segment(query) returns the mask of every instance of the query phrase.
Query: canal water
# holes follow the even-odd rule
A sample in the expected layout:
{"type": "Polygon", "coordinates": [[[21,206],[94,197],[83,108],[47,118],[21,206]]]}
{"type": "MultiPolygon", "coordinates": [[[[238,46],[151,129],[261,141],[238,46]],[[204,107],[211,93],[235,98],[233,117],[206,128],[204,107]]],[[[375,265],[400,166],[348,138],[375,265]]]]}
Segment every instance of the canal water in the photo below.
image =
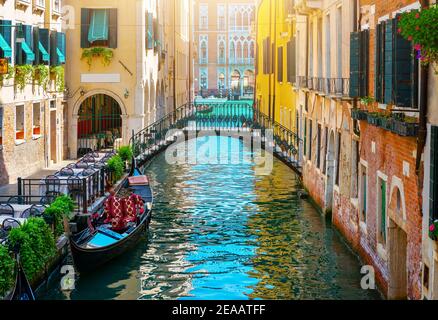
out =
{"type": "MultiPolygon", "coordinates": [[[[365,291],[360,288],[361,277],[359,260],[344,243],[327,219],[323,217],[305,200],[299,198],[300,189],[299,182],[294,172],[275,158],[272,174],[268,176],[257,176],[254,162],[242,161],[238,164],[194,164],[167,164],[164,152],[155,158],[146,169],[152,181],[155,197],[155,209],[149,232],[136,248],[93,274],[78,276],[74,292],[65,293],[60,290],[59,279],[54,279],[49,287],[39,292],[39,299],[266,299],[380,299],[376,291],[365,291]]],[[[226,157],[250,155],[250,151],[240,142],[222,138],[198,141],[198,150],[228,143],[231,147],[226,157]]]]}

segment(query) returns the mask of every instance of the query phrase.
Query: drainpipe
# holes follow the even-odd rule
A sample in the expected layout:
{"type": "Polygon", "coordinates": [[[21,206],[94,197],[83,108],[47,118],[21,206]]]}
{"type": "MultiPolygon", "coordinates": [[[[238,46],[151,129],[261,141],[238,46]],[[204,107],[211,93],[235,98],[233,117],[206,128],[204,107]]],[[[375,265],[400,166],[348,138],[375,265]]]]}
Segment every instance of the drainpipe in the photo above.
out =
{"type": "MultiPolygon", "coordinates": [[[[354,133],[358,136],[360,136],[359,121],[357,120],[353,120],[353,129],[354,133]]],[[[361,22],[362,13],[359,13],[358,19],[353,22],[355,22],[353,25],[353,31],[356,32],[359,30],[360,20],[361,22]]],[[[358,0],[357,0],[355,1],[354,2],[354,6],[353,11],[354,9],[354,19],[357,15],[358,7],[358,0]]],[[[357,109],[358,107],[358,98],[355,98],[354,97],[352,107],[353,105],[353,109],[357,109]]]]}
{"type": "MultiPolygon", "coordinates": [[[[417,143],[416,168],[416,172],[418,179],[419,185],[422,185],[423,178],[421,175],[421,160],[423,152],[425,147],[427,135],[427,124],[428,102],[428,84],[429,66],[423,66],[422,64],[421,69],[420,82],[420,100],[419,105],[420,109],[419,120],[419,133],[417,143]]],[[[429,7],[429,0],[420,0],[421,7],[425,8],[429,7]]],[[[420,187],[419,192],[423,189],[420,187]]]]}
{"type": "MultiPolygon", "coordinates": [[[[276,45],[277,41],[277,23],[275,20],[274,30],[273,45],[274,49],[272,55],[273,53],[273,59],[272,63],[273,67],[273,73],[274,77],[273,82],[274,85],[273,90],[273,94],[272,119],[274,123],[275,121],[276,101],[276,80],[275,75],[278,70],[278,68],[276,68],[276,60],[278,60],[277,53],[277,49],[276,45]]],[[[274,5],[275,6],[274,11],[274,16],[277,17],[277,0],[275,0],[274,5]]]]}

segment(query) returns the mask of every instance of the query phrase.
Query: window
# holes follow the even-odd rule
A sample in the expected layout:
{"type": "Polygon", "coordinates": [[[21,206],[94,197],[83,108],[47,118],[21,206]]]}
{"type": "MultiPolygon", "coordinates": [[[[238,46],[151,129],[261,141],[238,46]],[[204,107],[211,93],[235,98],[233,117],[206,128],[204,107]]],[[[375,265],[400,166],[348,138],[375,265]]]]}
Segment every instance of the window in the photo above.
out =
{"type": "Polygon", "coordinates": [[[117,48],[117,9],[95,9],[81,8],[81,48],[87,48],[97,46],[102,47],[117,48]]]}
{"type": "Polygon", "coordinates": [[[367,167],[363,165],[361,165],[360,188],[360,208],[361,216],[360,214],[361,221],[366,222],[367,218],[368,200],[368,176],[367,167]]]}
{"type": "Polygon", "coordinates": [[[327,161],[328,143],[328,127],[325,127],[324,132],[325,141],[324,144],[324,152],[325,156],[323,160],[323,167],[322,171],[324,175],[326,174],[327,166],[327,161]]]}
{"type": "Polygon", "coordinates": [[[304,155],[307,156],[307,120],[308,119],[304,118],[304,133],[303,135],[304,139],[303,143],[304,149],[304,155]]]}
{"type": "Polygon", "coordinates": [[[358,182],[359,176],[359,142],[355,140],[352,141],[351,168],[351,198],[355,198],[354,199],[358,197],[358,191],[359,185],[358,187],[359,180],[358,182]]]}
{"type": "Polygon", "coordinates": [[[218,18],[217,25],[218,30],[226,30],[226,26],[225,11],[225,6],[223,5],[218,5],[217,10],[218,14],[218,18]]]}
{"type": "Polygon", "coordinates": [[[430,156],[431,160],[430,161],[430,181],[429,202],[429,214],[430,224],[431,224],[438,219],[438,126],[431,126],[431,137],[430,156]]]}
{"type": "Polygon", "coordinates": [[[22,104],[21,106],[17,106],[15,112],[15,130],[16,134],[15,138],[18,142],[25,139],[25,122],[24,107],[22,104]]]}
{"type": "Polygon", "coordinates": [[[341,150],[342,144],[341,146],[342,141],[341,138],[341,134],[339,131],[337,134],[337,148],[336,167],[336,182],[335,184],[339,186],[340,180],[340,171],[341,161],[340,163],[341,157],[341,150]]]}
{"type": "Polygon", "coordinates": [[[312,148],[313,130],[313,122],[310,118],[309,120],[309,135],[308,139],[309,143],[308,150],[308,160],[311,161],[312,159],[312,148]]]}
{"type": "Polygon", "coordinates": [[[290,83],[295,83],[296,77],[296,40],[295,36],[292,40],[287,43],[287,82],[290,83]]]}
{"type": "Polygon", "coordinates": [[[317,133],[317,157],[316,159],[317,163],[317,167],[320,168],[321,168],[321,134],[322,130],[321,128],[321,124],[318,124],[317,133]]]}
{"type": "Polygon", "coordinates": [[[41,108],[40,103],[34,103],[33,106],[33,136],[40,136],[41,134],[41,108]]]}
{"type": "Polygon", "coordinates": [[[386,246],[387,224],[387,200],[386,202],[387,185],[386,181],[379,177],[378,180],[378,233],[377,237],[378,243],[384,247],[386,246]]]}
{"type": "Polygon", "coordinates": [[[3,144],[3,139],[2,141],[3,137],[3,108],[0,107],[0,149],[3,144]]]}
{"type": "Polygon", "coordinates": [[[277,65],[278,69],[277,78],[278,82],[282,83],[283,81],[283,47],[280,46],[278,49],[278,60],[277,65]]]}
{"type": "Polygon", "coordinates": [[[218,59],[220,64],[224,64],[225,62],[225,43],[224,41],[220,41],[218,47],[218,59]]]}
{"type": "Polygon", "coordinates": [[[336,20],[337,26],[336,25],[337,31],[337,44],[336,49],[337,47],[337,78],[343,78],[342,73],[342,30],[342,21],[343,23],[342,16],[342,7],[337,8],[337,16],[336,20]]]}
{"type": "Polygon", "coordinates": [[[394,104],[399,107],[405,107],[418,108],[418,62],[412,54],[412,42],[405,39],[397,32],[398,26],[398,18],[384,21],[376,26],[376,52],[375,56],[376,60],[375,67],[375,97],[376,101],[386,104],[394,104]]]}
{"type": "Polygon", "coordinates": [[[266,74],[270,74],[271,72],[271,50],[270,45],[271,47],[270,41],[270,37],[268,37],[264,39],[263,44],[263,73],[266,74]]]}
{"type": "Polygon", "coordinates": [[[200,23],[200,29],[207,30],[208,28],[208,4],[203,4],[201,5],[200,6],[200,20],[199,25],[200,23]]]}
{"type": "Polygon", "coordinates": [[[326,15],[326,21],[325,32],[326,30],[325,39],[325,47],[326,53],[325,51],[326,78],[329,79],[331,78],[331,33],[330,25],[331,23],[331,19],[330,15],[326,15]]]}
{"type": "Polygon", "coordinates": [[[146,49],[149,50],[154,49],[155,45],[155,40],[154,20],[153,13],[149,12],[146,15],[146,49]]]}
{"type": "Polygon", "coordinates": [[[369,51],[369,30],[363,30],[365,31],[351,33],[350,38],[350,97],[361,97],[368,96],[368,86],[369,64],[369,57],[368,59],[369,51]]]}

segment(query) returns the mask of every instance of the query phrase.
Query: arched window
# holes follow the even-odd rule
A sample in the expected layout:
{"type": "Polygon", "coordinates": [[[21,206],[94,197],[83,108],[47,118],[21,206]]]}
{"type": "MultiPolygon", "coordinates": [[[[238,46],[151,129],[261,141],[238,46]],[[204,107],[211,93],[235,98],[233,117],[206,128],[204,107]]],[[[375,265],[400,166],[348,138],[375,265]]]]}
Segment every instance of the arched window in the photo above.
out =
{"type": "Polygon", "coordinates": [[[208,78],[207,80],[207,75],[204,71],[201,75],[201,79],[200,84],[201,89],[207,89],[207,84],[208,78]]]}
{"type": "Polygon", "coordinates": [[[255,56],[255,48],[254,41],[251,41],[250,46],[250,58],[254,58],[255,56]]]}
{"type": "Polygon", "coordinates": [[[230,59],[235,59],[236,55],[235,49],[235,45],[233,41],[231,42],[230,43],[230,59]]]}
{"type": "Polygon", "coordinates": [[[248,43],[249,42],[245,41],[243,47],[243,58],[245,58],[245,59],[249,57],[249,48],[248,43]]]}
{"type": "Polygon", "coordinates": [[[203,41],[201,44],[201,58],[202,60],[206,60],[207,58],[207,46],[206,42],[203,41]]]}
{"type": "Polygon", "coordinates": [[[223,41],[222,40],[219,44],[218,55],[218,57],[220,61],[221,62],[225,60],[225,45],[223,41]]]}
{"type": "Polygon", "coordinates": [[[242,58],[242,45],[240,41],[237,43],[236,54],[236,58],[242,58]]]}

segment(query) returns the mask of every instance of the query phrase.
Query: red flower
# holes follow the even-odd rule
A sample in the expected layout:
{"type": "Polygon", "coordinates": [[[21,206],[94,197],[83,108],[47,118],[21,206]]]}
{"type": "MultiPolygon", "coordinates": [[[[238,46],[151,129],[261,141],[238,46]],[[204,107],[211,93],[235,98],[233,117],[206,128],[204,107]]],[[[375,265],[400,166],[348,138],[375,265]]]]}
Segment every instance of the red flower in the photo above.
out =
{"type": "Polygon", "coordinates": [[[399,34],[402,32],[402,29],[400,28],[397,30],[399,34]]]}
{"type": "Polygon", "coordinates": [[[418,12],[415,16],[416,19],[419,19],[420,18],[420,14],[418,12]]]}
{"type": "Polygon", "coordinates": [[[418,31],[420,30],[420,27],[418,26],[417,25],[415,29],[418,31]]]}
{"type": "Polygon", "coordinates": [[[433,224],[431,225],[429,230],[431,231],[429,232],[434,232],[435,230],[435,225],[433,224]]]}
{"type": "Polygon", "coordinates": [[[413,37],[411,36],[409,36],[408,39],[410,41],[412,41],[413,37]]]}

